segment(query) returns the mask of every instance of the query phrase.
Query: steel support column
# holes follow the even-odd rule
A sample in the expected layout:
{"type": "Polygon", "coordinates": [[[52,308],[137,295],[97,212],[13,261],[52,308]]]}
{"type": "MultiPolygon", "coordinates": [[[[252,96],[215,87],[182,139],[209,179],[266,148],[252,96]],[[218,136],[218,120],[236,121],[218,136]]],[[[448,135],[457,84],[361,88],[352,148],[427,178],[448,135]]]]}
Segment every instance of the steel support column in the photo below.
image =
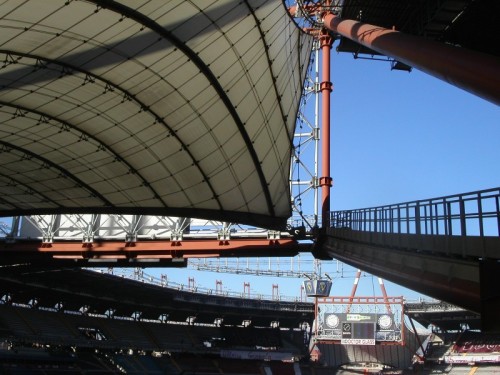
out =
{"type": "Polygon", "coordinates": [[[459,47],[455,47],[423,38],[380,27],[351,20],[344,20],[334,14],[328,13],[323,17],[324,27],[342,36],[382,54],[393,58],[451,84],[500,106],[500,58],[484,54],[459,47]]]}
{"type": "Polygon", "coordinates": [[[319,183],[322,193],[322,228],[329,227],[330,219],[330,189],[332,185],[332,179],[330,176],[330,97],[332,90],[332,83],[330,80],[330,53],[333,43],[333,39],[327,30],[323,30],[319,37],[322,54],[322,80],[320,84],[320,88],[322,99],[322,132],[321,136],[322,154],[322,174],[319,183]]]}

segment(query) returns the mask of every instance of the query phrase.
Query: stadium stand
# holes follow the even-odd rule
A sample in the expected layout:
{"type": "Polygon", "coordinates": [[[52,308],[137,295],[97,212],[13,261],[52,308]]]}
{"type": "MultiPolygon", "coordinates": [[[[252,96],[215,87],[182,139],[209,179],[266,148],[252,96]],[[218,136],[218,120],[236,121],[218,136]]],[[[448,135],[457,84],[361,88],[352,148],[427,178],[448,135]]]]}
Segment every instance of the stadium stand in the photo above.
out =
{"type": "MultiPolygon", "coordinates": [[[[139,322],[117,318],[111,319],[59,312],[52,312],[14,306],[0,305],[0,319],[3,329],[1,330],[2,338],[24,343],[37,342],[44,344],[55,344],[74,345],[80,347],[96,347],[104,349],[126,349],[152,351],[160,351],[165,350],[177,352],[184,351],[210,353],[221,348],[242,348],[248,350],[277,350],[282,348],[281,330],[276,328],[252,327],[210,327],[184,324],[139,322]]],[[[304,344],[299,335],[294,335],[299,339],[294,343],[289,339],[287,349],[297,354],[301,352],[300,346],[304,344]]]]}
{"type": "Polygon", "coordinates": [[[496,363],[500,364],[500,333],[489,333],[469,331],[465,331],[460,336],[450,351],[445,357],[445,362],[450,363],[470,364],[487,363],[496,363]]]}
{"type": "Polygon", "coordinates": [[[447,374],[468,375],[471,370],[477,375],[491,374],[499,368],[499,336],[493,334],[485,335],[478,332],[436,331],[426,340],[422,337],[425,347],[425,356],[416,356],[418,347],[410,329],[405,331],[406,345],[318,345],[321,352],[316,362],[309,359],[309,332],[300,327],[299,322],[312,322],[313,312],[304,310],[308,305],[276,301],[230,300],[227,296],[206,295],[147,284],[115,276],[82,270],[35,271],[28,273],[21,267],[17,271],[0,269],[0,374],[68,375],[77,374],[107,375],[124,373],[136,375],[142,374],[203,375],[294,375],[375,374],[395,375],[420,374],[447,374]],[[216,323],[211,319],[218,316],[223,318],[216,323]],[[161,320],[157,318],[163,314],[169,318],[161,320]],[[202,307],[208,307],[205,316],[202,307]],[[140,294],[144,302],[138,303],[140,294]],[[22,278],[15,272],[23,272],[22,278]],[[97,290],[105,290],[102,296],[97,290]],[[271,324],[277,320],[279,325],[271,324]]]}
{"type": "Polygon", "coordinates": [[[16,270],[0,269],[0,337],[1,349],[0,374],[95,374],[100,375],[121,373],[158,375],[221,374],[287,374],[294,373],[294,363],[280,365],[282,358],[292,360],[307,355],[306,333],[297,322],[312,321],[312,311],[307,304],[298,305],[281,301],[230,301],[227,296],[209,296],[158,286],[153,286],[115,276],[82,270],[27,270],[20,267],[16,270]],[[203,314],[208,298],[214,307],[203,314]],[[222,316],[224,323],[212,321],[214,316],[222,316]],[[143,299],[142,304],[137,302],[139,294],[143,299]],[[169,319],[158,320],[162,314],[169,319]],[[236,306],[237,310],[231,311],[231,306],[236,306]],[[280,321],[278,326],[270,323],[280,321]],[[23,272],[23,278],[19,277],[19,272],[23,272]],[[231,313],[223,316],[227,309],[231,313]],[[113,296],[110,290],[117,291],[113,296]],[[248,326],[241,325],[244,320],[248,326]],[[151,301],[163,301],[156,304],[151,301]]]}
{"type": "Polygon", "coordinates": [[[41,305],[52,307],[64,300],[64,309],[78,311],[84,305],[89,306],[89,313],[104,315],[112,307],[115,315],[130,317],[137,312],[141,311],[141,320],[158,320],[160,315],[168,316],[169,321],[186,322],[189,317],[195,317],[197,324],[213,325],[216,319],[223,319],[224,325],[239,326],[243,320],[251,320],[253,326],[269,327],[272,321],[280,321],[280,327],[298,327],[305,322],[311,325],[314,315],[314,308],[312,303],[296,301],[272,301],[230,297],[222,295],[205,294],[163,286],[144,283],[110,274],[78,269],[64,269],[48,270],[21,266],[0,268],[0,296],[11,295],[15,298],[17,303],[29,305],[30,300],[36,298],[41,305]]]}

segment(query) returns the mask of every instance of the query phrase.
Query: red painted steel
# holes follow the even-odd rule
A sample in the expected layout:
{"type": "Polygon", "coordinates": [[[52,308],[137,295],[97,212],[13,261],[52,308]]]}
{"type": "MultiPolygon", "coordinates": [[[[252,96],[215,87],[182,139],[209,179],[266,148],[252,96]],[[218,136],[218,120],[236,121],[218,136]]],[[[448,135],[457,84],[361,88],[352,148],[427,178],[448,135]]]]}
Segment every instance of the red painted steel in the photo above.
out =
{"type": "Polygon", "coordinates": [[[358,269],[354,280],[353,287],[351,291],[350,298],[350,302],[347,308],[346,312],[349,313],[352,305],[359,282],[361,274],[361,270],[358,269]]]}
{"type": "Polygon", "coordinates": [[[333,38],[324,30],[319,37],[320,45],[322,52],[322,80],[320,87],[322,98],[322,118],[321,137],[322,155],[321,159],[322,167],[322,175],[319,182],[322,194],[322,228],[329,227],[330,221],[330,189],[332,185],[332,179],[330,176],[330,98],[332,90],[332,84],[330,80],[330,53],[333,43],[333,38]]]}
{"type": "Polygon", "coordinates": [[[334,296],[330,297],[318,297],[318,304],[346,304],[352,303],[357,305],[366,304],[374,305],[375,304],[384,304],[384,305],[388,302],[391,304],[398,304],[403,306],[404,302],[404,297],[400,296],[396,297],[387,297],[387,298],[375,296],[361,296],[352,298],[349,296],[334,296]]]}
{"type": "Polygon", "coordinates": [[[393,30],[352,20],[344,20],[328,12],[323,18],[324,27],[337,33],[364,46],[404,63],[498,105],[500,105],[500,58],[430,40],[420,37],[409,35],[393,30]]]}
{"type": "MultiPolygon", "coordinates": [[[[387,300],[387,294],[384,283],[382,278],[379,277],[378,279],[381,291],[382,291],[382,294],[385,300],[387,300]]],[[[386,304],[387,312],[390,313],[391,313],[391,308],[389,303],[388,300],[386,304]]]]}
{"type": "Polygon", "coordinates": [[[40,241],[21,241],[4,245],[1,250],[3,255],[12,254],[29,257],[30,254],[47,254],[58,259],[125,259],[129,258],[144,259],[179,259],[209,257],[258,256],[293,256],[297,254],[302,246],[293,239],[281,239],[277,240],[261,239],[234,239],[226,240],[204,239],[187,239],[182,241],[156,240],[148,240],[133,242],[125,242],[109,240],[86,243],[75,241],[56,241],[52,243],[44,243],[40,241]]]}

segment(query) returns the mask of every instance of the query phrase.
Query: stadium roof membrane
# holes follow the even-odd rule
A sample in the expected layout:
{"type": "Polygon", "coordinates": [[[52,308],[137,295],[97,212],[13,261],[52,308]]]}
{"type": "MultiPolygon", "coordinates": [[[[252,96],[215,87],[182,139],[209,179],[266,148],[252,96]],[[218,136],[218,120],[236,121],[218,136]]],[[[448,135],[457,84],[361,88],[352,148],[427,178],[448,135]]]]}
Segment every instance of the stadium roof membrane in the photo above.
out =
{"type": "Polygon", "coordinates": [[[117,213],[196,217],[257,225],[261,227],[283,227],[291,213],[289,185],[289,169],[295,121],[311,49],[312,38],[299,30],[281,1],[250,0],[198,1],[75,1],[5,1],[0,8],[0,171],[0,216],[64,213],[117,213]]]}
{"type": "MultiPolygon", "coordinates": [[[[293,1],[269,0],[146,1],[10,0],[0,7],[0,216],[66,213],[114,213],[192,217],[247,224],[270,228],[284,228],[291,211],[289,175],[294,127],[313,39],[298,28],[285,7],[293,1]]],[[[493,0],[375,0],[371,1],[345,0],[332,3],[332,10],[342,17],[368,23],[494,56],[500,56],[498,26],[500,2],[493,0]]],[[[375,55],[375,51],[342,37],[336,49],[340,52],[375,55]]]]}

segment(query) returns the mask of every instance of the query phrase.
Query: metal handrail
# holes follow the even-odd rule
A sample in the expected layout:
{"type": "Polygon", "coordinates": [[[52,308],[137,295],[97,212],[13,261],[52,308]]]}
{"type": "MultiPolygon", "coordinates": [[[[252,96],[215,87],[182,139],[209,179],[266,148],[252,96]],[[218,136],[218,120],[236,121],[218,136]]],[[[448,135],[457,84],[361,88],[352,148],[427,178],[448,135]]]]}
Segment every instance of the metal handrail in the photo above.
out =
{"type": "MultiPolygon", "coordinates": [[[[312,301],[305,297],[303,301],[301,297],[286,296],[282,295],[274,296],[251,291],[247,293],[230,290],[218,291],[206,287],[194,285],[188,285],[167,279],[164,275],[158,277],[154,275],[147,274],[141,269],[123,269],[118,273],[111,273],[116,276],[138,281],[149,284],[176,290],[180,292],[177,297],[179,299],[187,299],[191,300],[196,297],[201,300],[213,297],[213,298],[230,299],[241,301],[250,301],[253,305],[257,305],[266,309],[279,310],[290,310],[290,306],[295,311],[310,311],[312,301]]],[[[102,274],[106,273],[110,274],[111,271],[117,271],[112,269],[99,269],[89,268],[86,270],[102,274]]]]}
{"type": "Polygon", "coordinates": [[[441,197],[361,209],[337,211],[333,211],[330,216],[331,227],[378,233],[401,234],[463,236],[477,236],[482,237],[489,236],[500,237],[500,187],[485,190],[441,197]]]}

